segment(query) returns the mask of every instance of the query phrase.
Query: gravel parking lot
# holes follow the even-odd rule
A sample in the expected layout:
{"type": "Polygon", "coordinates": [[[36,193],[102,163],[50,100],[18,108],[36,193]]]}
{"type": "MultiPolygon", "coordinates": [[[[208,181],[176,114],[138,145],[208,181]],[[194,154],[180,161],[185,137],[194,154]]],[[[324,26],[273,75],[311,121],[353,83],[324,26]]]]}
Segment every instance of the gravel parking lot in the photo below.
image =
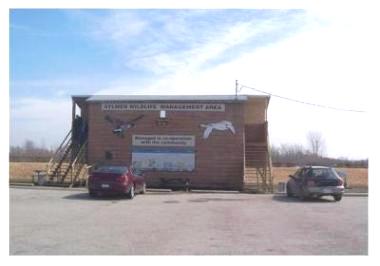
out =
{"type": "Polygon", "coordinates": [[[317,200],[303,202],[280,195],[260,195],[236,193],[177,193],[151,192],[131,200],[124,198],[109,198],[91,199],[84,190],[65,190],[18,188],[10,188],[10,254],[15,255],[33,254],[66,255],[72,254],[123,255],[273,255],[366,255],[368,247],[367,197],[344,197],[341,202],[335,202],[328,197],[317,200]]]}

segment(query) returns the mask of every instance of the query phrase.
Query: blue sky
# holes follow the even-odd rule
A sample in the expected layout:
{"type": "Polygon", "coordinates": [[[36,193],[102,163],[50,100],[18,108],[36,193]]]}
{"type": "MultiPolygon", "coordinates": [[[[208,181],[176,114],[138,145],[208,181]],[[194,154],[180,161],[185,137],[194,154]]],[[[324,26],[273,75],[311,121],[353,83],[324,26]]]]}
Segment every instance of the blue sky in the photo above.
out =
{"type": "Polygon", "coordinates": [[[299,23],[303,12],[299,10],[282,11],[276,10],[130,10],[119,11],[109,10],[16,10],[10,12],[10,45],[11,95],[16,97],[28,95],[51,97],[66,89],[69,82],[69,94],[95,93],[97,89],[92,86],[95,80],[98,86],[105,85],[110,81],[121,77],[143,83],[148,79],[154,79],[168,73],[175,67],[189,64],[187,57],[197,52],[197,49],[213,40],[218,41],[230,28],[235,26],[250,27],[253,33],[249,32],[252,36],[237,36],[235,41],[225,40],[223,51],[201,62],[197,68],[209,68],[227,61],[242,53],[281,39],[303,27],[299,23]],[[275,28],[268,25],[268,31],[261,30],[262,24],[268,22],[278,24],[275,28]],[[64,81],[62,85],[48,83],[53,80],[64,81]],[[45,86],[30,90],[30,85],[36,84],[45,86]],[[167,60],[166,64],[159,62],[163,57],[167,60]]]}
{"type": "MultiPolygon", "coordinates": [[[[341,12],[337,19],[336,14],[317,10],[264,10],[246,9],[214,10],[210,9],[194,10],[136,10],[12,9],[10,13],[10,90],[11,120],[10,145],[21,145],[27,137],[48,147],[57,145],[70,126],[70,95],[81,94],[233,94],[236,78],[243,84],[289,97],[343,108],[366,109],[366,99],[347,89],[363,83],[363,74],[358,66],[374,47],[360,42],[362,29],[351,20],[352,12],[341,12]],[[344,88],[346,97],[341,97],[344,88]]],[[[354,142],[361,134],[354,129],[345,139],[337,135],[334,124],[354,121],[363,126],[363,114],[333,112],[285,102],[272,98],[269,115],[271,140],[273,144],[290,143],[306,144],[306,133],[311,130],[322,131],[327,143],[326,154],[334,157],[344,156],[356,158],[367,158],[366,147],[360,146],[358,141],[354,151],[345,148],[346,141],[354,142]]],[[[254,94],[254,91],[243,90],[241,94],[254,94]]]]}

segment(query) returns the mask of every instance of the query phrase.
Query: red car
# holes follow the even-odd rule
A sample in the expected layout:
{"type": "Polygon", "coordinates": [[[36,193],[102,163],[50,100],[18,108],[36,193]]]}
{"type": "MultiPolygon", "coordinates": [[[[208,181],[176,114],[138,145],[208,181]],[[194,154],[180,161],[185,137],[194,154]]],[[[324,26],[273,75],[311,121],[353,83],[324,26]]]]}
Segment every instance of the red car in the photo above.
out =
{"type": "Polygon", "coordinates": [[[146,191],[146,185],[144,177],[140,174],[131,168],[127,166],[101,166],[93,170],[88,180],[88,187],[90,196],[94,196],[108,194],[126,194],[128,198],[133,199],[136,193],[144,194],[146,191]]]}

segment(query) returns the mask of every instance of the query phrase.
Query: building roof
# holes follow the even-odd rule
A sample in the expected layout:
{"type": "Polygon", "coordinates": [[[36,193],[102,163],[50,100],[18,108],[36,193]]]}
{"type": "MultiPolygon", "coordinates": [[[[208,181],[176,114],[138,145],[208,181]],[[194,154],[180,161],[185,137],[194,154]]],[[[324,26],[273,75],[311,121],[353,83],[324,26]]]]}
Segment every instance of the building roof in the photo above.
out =
{"type": "Polygon", "coordinates": [[[230,101],[246,101],[249,97],[260,98],[269,98],[269,96],[257,95],[258,96],[249,95],[251,96],[243,95],[236,95],[238,96],[232,95],[93,95],[88,97],[86,101],[89,102],[112,101],[221,101],[225,102],[230,101]]]}

